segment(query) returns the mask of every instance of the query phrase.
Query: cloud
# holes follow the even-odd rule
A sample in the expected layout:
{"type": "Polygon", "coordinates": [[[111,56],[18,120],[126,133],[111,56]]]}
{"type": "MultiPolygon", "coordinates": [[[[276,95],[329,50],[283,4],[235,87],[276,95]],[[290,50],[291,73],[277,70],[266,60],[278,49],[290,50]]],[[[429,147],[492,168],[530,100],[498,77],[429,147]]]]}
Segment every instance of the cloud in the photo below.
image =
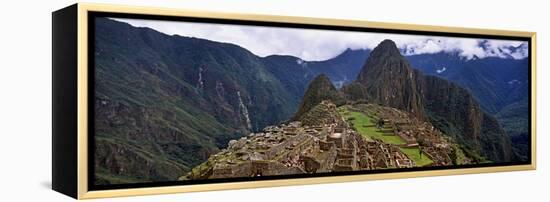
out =
{"type": "Polygon", "coordinates": [[[236,44],[249,50],[255,54],[264,57],[270,55],[292,55],[310,61],[331,59],[346,49],[372,49],[385,39],[393,39],[404,55],[426,54],[443,52],[452,53],[457,53],[466,59],[490,57],[495,57],[521,59],[528,56],[526,41],[497,40],[465,38],[393,34],[308,29],[271,27],[236,25],[206,23],[129,19],[116,18],[115,20],[125,22],[137,27],[149,27],[165,34],[201,38],[216,41],[236,44]]]}
{"type": "Polygon", "coordinates": [[[488,40],[483,42],[484,46],[484,47],[487,51],[488,56],[503,57],[511,57],[517,59],[519,59],[524,58],[528,56],[528,52],[527,45],[525,42],[513,41],[512,42],[503,40],[488,40]]]}
{"type": "Polygon", "coordinates": [[[436,73],[439,74],[440,74],[446,71],[446,67],[442,67],[441,69],[436,69],[436,73]]]}

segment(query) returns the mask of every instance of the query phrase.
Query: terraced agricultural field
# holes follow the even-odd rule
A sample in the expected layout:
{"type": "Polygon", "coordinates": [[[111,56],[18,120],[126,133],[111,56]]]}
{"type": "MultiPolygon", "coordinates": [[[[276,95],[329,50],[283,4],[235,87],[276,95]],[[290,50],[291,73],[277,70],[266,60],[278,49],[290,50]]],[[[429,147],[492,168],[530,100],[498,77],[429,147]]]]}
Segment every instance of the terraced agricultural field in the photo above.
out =
{"type": "Polygon", "coordinates": [[[420,154],[420,151],[418,147],[407,148],[401,147],[400,150],[404,153],[412,160],[416,163],[416,166],[420,166],[419,167],[428,165],[433,163],[433,161],[424,153],[420,154]]]}
{"type": "Polygon", "coordinates": [[[382,140],[384,142],[393,144],[398,145],[404,144],[405,142],[402,138],[390,132],[383,132],[375,127],[375,119],[372,118],[361,112],[351,111],[345,106],[339,108],[340,113],[346,120],[352,122],[353,126],[358,132],[369,140],[376,139],[382,140]]]}
{"type": "MultiPolygon", "coordinates": [[[[338,110],[341,115],[349,122],[353,124],[354,129],[368,140],[378,139],[384,142],[396,145],[400,145],[405,144],[405,141],[400,137],[396,135],[388,129],[377,129],[376,124],[377,117],[373,116],[369,116],[362,112],[355,111],[351,111],[347,106],[341,106],[338,110]]],[[[421,154],[419,148],[415,147],[409,148],[401,147],[400,150],[404,153],[419,166],[425,166],[433,163],[433,161],[424,153],[421,154]]]]}

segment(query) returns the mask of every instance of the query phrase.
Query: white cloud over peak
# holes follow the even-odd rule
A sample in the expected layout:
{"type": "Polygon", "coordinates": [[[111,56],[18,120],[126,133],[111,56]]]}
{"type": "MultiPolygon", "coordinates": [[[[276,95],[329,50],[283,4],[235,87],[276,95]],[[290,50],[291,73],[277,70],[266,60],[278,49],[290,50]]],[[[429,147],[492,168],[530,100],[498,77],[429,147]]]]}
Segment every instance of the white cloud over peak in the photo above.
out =
{"type": "Polygon", "coordinates": [[[404,55],[427,54],[440,52],[457,53],[466,59],[490,57],[495,57],[521,59],[528,56],[526,42],[521,41],[481,39],[450,37],[376,33],[307,29],[236,25],[205,23],[147,20],[135,19],[122,19],[118,18],[114,20],[125,22],[137,27],[148,27],[170,35],[177,35],[207,39],[220,42],[233,43],[249,50],[258,56],[279,55],[292,55],[309,61],[330,59],[347,49],[372,49],[385,39],[390,39],[396,42],[404,55]]]}

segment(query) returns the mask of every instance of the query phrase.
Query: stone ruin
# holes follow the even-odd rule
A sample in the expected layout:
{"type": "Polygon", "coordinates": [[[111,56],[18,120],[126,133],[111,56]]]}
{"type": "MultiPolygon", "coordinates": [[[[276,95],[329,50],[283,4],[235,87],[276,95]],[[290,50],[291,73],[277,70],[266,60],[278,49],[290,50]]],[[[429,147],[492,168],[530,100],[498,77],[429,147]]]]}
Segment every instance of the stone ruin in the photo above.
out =
{"type": "MultiPolygon", "coordinates": [[[[414,161],[408,158],[398,147],[403,146],[418,146],[418,140],[422,139],[424,145],[420,149],[434,161],[434,165],[450,165],[451,161],[448,155],[450,146],[440,136],[440,132],[428,124],[418,122],[397,111],[388,110],[381,108],[370,108],[370,113],[383,118],[384,126],[389,128],[406,141],[406,145],[394,145],[385,143],[379,140],[368,141],[351,128],[341,116],[323,112],[334,117],[325,117],[324,121],[313,124],[303,124],[298,121],[267,127],[261,131],[229,142],[228,147],[221,152],[210,157],[208,161],[198,166],[186,175],[183,179],[205,179],[283,175],[349,171],[394,168],[408,168],[416,166],[414,161]]],[[[334,110],[335,106],[322,103],[327,108],[334,110]]]]}
{"type": "Polygon", "coordinates": [[[366,142],[363,138],[341,122],[314,128],[300,125],[299,121],[290,124],[267,128],[262,133],[255,133],[235,141],[231,141],[227,149],[209,159],[211,166],[190,172],[185,178],[190,179],[210,179],[221,178],[266,176],[348,171],[376,169],[381,168],[412,166],[405,156],[387,145],[380,142],[366,142]],[[372,153],[368,148],[373,146],[380,149],[372,153]]]}
{"type": "Polygon", "coordinates": [[[370,104],[368,104],[360,109],[355,109],[357,110],[364,111],[381,119],[384,120],[384,128],[388,129],[405,141],[405,144],[399,146],[406,147],[418,147],[434,162],[431,166],[446,165],[451,165],[452,161],[449,155],[451,152],[451,147],[449,142],[444,138],[444,134],[429,123],[419,120],[410,114],[392,108],[379,106],[370,104]]]}

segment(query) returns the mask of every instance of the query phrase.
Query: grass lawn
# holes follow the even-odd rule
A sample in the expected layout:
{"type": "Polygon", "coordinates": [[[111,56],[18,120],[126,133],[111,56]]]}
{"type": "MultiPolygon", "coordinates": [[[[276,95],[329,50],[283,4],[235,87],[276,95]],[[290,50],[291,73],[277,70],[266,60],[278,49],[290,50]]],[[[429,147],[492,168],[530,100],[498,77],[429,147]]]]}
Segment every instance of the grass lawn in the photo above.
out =
{"type": "Polygon", "coordinates": [[[422,166],[428,165],[434,162],[424,153],[423,153],[421,157],[420,154],[419,148],[415,147],[411,148],[400,148],[400,150],[408,156],[411,160],[415,161],[416,165],[417,166],[421,167],[422,166]]]}
{"type": "Polygon", "coordinates": [[[388,133],[382,133],[376,128],[374,123],[371,118],[364,114],[365,113],[350,111],[345,108],[338,110],[341,114],[346,120],[351,117],[355,120],[352,120],[355,130],[368,139],[372,139],[374,138],[379,139],[387,143],[399,145],[406,143],[403,139],[396,135],[388,133]]]}

